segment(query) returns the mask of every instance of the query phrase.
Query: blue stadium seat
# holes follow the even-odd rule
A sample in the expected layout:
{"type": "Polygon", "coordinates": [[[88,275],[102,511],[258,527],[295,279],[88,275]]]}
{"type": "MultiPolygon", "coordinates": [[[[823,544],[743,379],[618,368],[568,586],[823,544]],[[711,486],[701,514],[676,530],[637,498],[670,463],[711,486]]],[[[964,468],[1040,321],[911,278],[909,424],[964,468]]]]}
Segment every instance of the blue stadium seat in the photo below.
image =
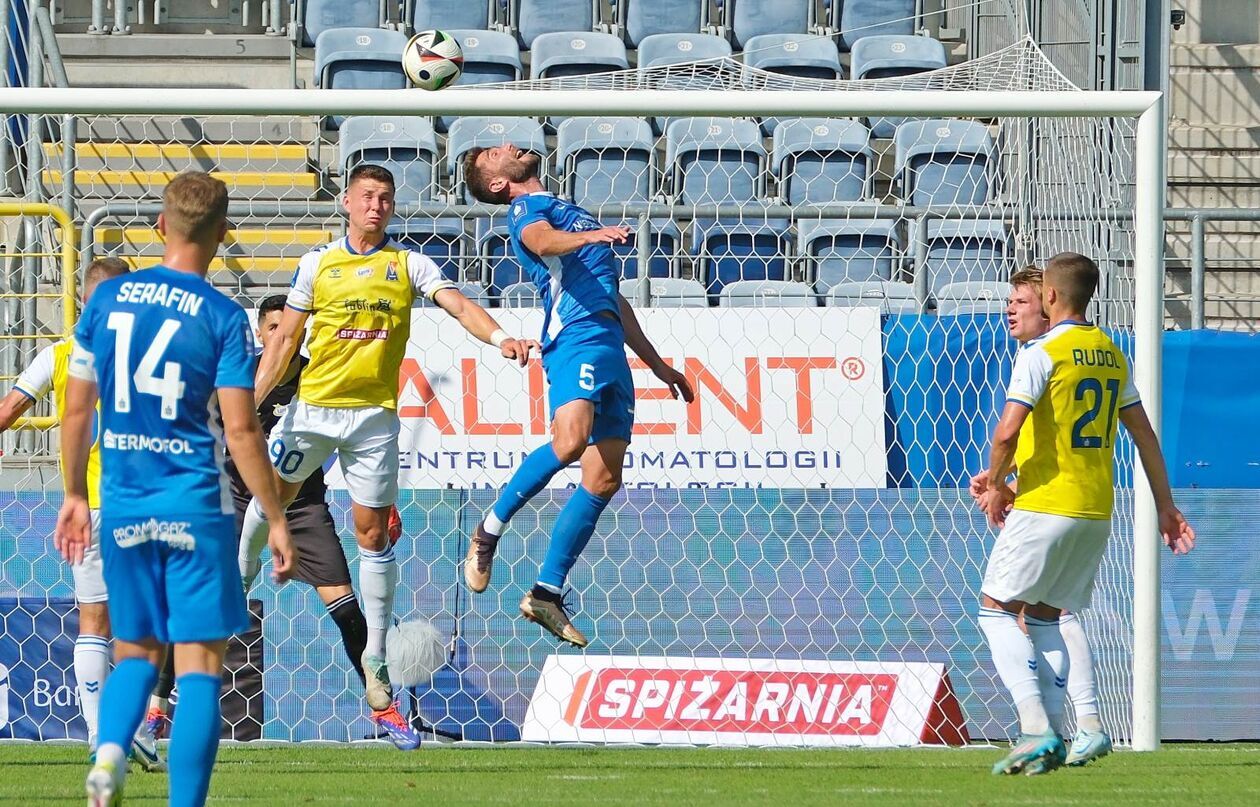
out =
{"type": "MultiPolygon", "coordinates": [[[[651,308],[708,308],[708,299],[703,285],[695,280],[676,278],[653,278],[650,283],[649,292],[651,308]]],[[[637,304],[639,297],[640,279],[628,279],[620,282],[620,294],[633,304],[637,304]]]]}
{"type": "Polygon", "coordinates": [[[789,204],[825,204],[870,198],[870,180],[875,162],[875,157],[869,146],[869,131],[853,119],[801,118],[782,121],[773,131],[771,168],[779,183],[779,195],[789,204]]]}
{"type": "Polygon", "coordinates": [[[693,251],[698,268],[697,272],[714,302],[727,284],[742,280],[785,280],[787,271],[787,240],[788,220],[762,219],[736,222],[696,220],[693,238],[693,251]]]}
{"type": "Polygon", "coordinates": [[[435,218],[418,215],[407,219],[396,219],[390,228],[390,235],[398,242],[420,252],[433,260],[448,280],[457,281],[461,278],[461,268],[469,262],[468,238],[465,234],[463,221],[456,217],[435,218]]]}
{"type": "MultiPolygon", "coordinates": [[[[456,282],[456,290],[460,291],[465,297],[483,307],[489,307],[491,303],[487,290],[481,284],[474,282],[456,282]]],[[[427,296],[418,298],[420,307],[437,307],[435,303],[431,302],[427,296]]]]}
{"type": "Polygon", "coordinates": [[[511,27],[516,31],[524,47],[532,49],[535,39],[542,34],[559,32],[590,31],[595,28],[594,3],[590,0],[510,0],[509,13],[511,27]]]}
{"type": "Polygon", "coordinates": [[[650,125],[643,119],[615,117],[579,117],[566,119],[558,128],[556,152],[557,171],[563,179],[563,192],[576,203],[594,211],[607,202],[647,202],[654,190],[653,152],[654,146],[650,125]]]}
{"type": "MultiPolygon", "coordinates": [[[[682,234],[678,226],[671,218],[651,218],[649,222],[651,241],[649,256],[649,276],[655,278],[665,278],[673,274],[681,251],[682,234]]],[[[624,222],[632,230],[625,244],[614,244],[612,249],[619,266],[620,278],[635,278],[639,275],[637,237],[637,222],[631,219],[624,222]]]]}
{"type": "MultiPolygon", "coordinates": [[[[731,46],[726,39],[710,34],[657,34],[645,38],[638,46],[638,70],[699,61],[710,61],[732,56],[731,46]]],[[[698,91],[711,90],[720,91],[725,89],[716,76],[707,76],[701,73],[682,82],[680,77],[671,77],[671,87],[679,86],[698,91]]],[[[657,117],[652,119],[654,133],[662,134],[669,123],[669,118],[657,117]]]]}
{"type": "Polygon", "coordinates": [[[878,35],[911,35],[915,27],[915,0],[831,0],[831,26],[841,32],[839,43],[842,49],[851,50],[857,41],[864,37],[878,35]]]}
{"type": "Polygon", "coordinates": [[[475,241],[477,254],[481,264],[480,276],[483,284],[488,287],[490,294],[495,297],[499,296],[510,286],[527,281],[528,279],[511,246],[507,224],[502,217],[477,219],[475,226],[475,241]]]}
{"type": "Polygon", "coordinates": [[[381,23],[379,0],[305,0],[302,22],[302,47],[310,47],[316,43],[320,34],[327,30],[354,28],[379,28],[381,23]]]}
{"type": "MultiPolygon", "coordinates": [[[[490,83],[508,82],[518,80],[524,75],[517,40],[509,34],[499,31],[454,29],[446,31],[461,45],[464,54],[463,71],[457,84],[461,87],[490,83]]],[[[447,132],[457,116],[438,116],[436,129],[440,132],[447,132]]]]}
{"type": "Polygon", "coordinates": [[[529,282],[520,282],[503,289],[500,298],[500,306],[506,308],[537,308],[542,304],[535,285],[529,282]]]}
{"type": "Polygon", "coordinates": [[[748,66],[788,76],[814,79],[833,80],[843,78],[843,70],[836,45],[830,38],[803,34],[764,34],[750,38],[745,45],[745,62],[748,66]]]}
{"type": "Polygon", "coordinates": [[[493,147],[507,142],[542,155],[543,159],[539,172],[545,177],[549,175],[548,151],[542,126],[535,119],[522,117],[495,117],[467,116],[459,118],[451,125],[447,140],[447,165],[448,173],[459,198],[468,203],[474,202],[464,186],[462,171],[462,156],[473,147],[493,147]]]}
{"type": "Polygon", "coordinates": [[[672,193],[680,204],[702,204],[747,202],[758,197],[764,190],[765,153],[758,124],[748,120],[703,117],[674,119],[668,125],[666,136],[666,166],[672,181],[672,193]]]}
{"type": "MultiPolygon", "coordinates": [[[[995,282],[1010,275],[1011,248],[1005,224],[1000,220],[928,220],[926,228],[926,264],[915,268],[917,272],[927,272],[928,289],[935,293],[948,284],[971,281],[986,281],[995,282]]],[[[921,227],[912,221],[909,233],[909,250],[914,255],[920,238],[921,227]]]]}
{"type": "Polygon", "coordinates": [[[807,284],[790,281],[760,280],[744,280],[730,283],[722,289],[719,305],[726,307],[749,308],[783,307],[787,308],[806,307],[816,307],[818,303],[813,291],[807,284]]]}
{"type": "Polygon", "coordinates": [[[466,29],[485,30],[490,29],[496,20],[492,10],[496,4],[495,0],[424,0],[415,0],[412,9],[412,30],[417,32],[434,29],[438,29],[452,34],[454,29],[466,29]]]}
{"type": "MultiPolygon", "coordinates": [[[[946,67],[946,53],[943,43],[929,37],[913,36],[884,35],[863,37],[854,44],[851,55],[851,79],[874,79],[906,76],[946,67]]],[[[897,126],[904,122],[906,118],[871,118],[868,122],[875,137],[884,138],[892,137],[897,126]]]]}
{"type": "Polygon", "coordinates": [[[707,9],[708,0],[618,0],[617,7],[618,14],[631,47],[640,47],[643,40],[652,35],[677,33],[692,34],[699,32],[705,21],[703,11],[707,9]]]}
{"type": "Polygon", "coordinates": [[[577,32],[566,31],[539,35],[535,38],[531,50],[530,79],[539,79],[586,75],[628,69],[628,63],[625,45],[619,38],[607,33],[577,32]]]}
{"type": "Polygon", "coordinates": [[[359,163],[373,163],[389,169],[394,175],[396,186],[395,200],[399,204],[410,204],[434,199],[436,188],[438,149],[436,136],[428,119],[420,117],[388,117],[360,116],[346,119],[340,128],[339,137],[343,177],[359,163]]]}
{"type": "Polygon", "coordinates": [[[727,18],[730,22],[734,45],[737,50],[747,49],[749,40],[762,34],[786,33],[805,34],[810,24],[813,0],[727,0],[727,18]]]}
{"type": "MultiPolygon", "coordinates": [[[[408,38],[400,32],[375,28],[327,29],[318,36],[315,45],[314,75],[317,85],[324,89],[403,89],[408,83],[401,65],[401,56],[408,38]]],[[[331,128],[338,128],[344,118],[334,115],[330,120],[331,128]]]]}
{"type": "Polygon", "coordinates": [[[1005,312],[1011,289],[1009,283],[980,281],[951,283],[942,286],[936,294],[937,312],[940,316],[966,314],[999,314],[1005,312]]]}
{"type": "Polygon", "coordinates": [[[876,306],[880,308],[882,314],[911,314],[919,312],[919,305],[912,285],[907,283],[875,281],[854,283],[845,283],[834,286],[824,298],[826,306],[846,308],[876,306]]]}
{"type": "Polygon", "coordinates": [[[899,185],[901,198],[914,206],[943,205],[981,205],[988,201],[990,162],[993,158],[993,141],[986,126],[974,120],[912,120],[898,127],[894,136],[896,157],[894,176],[899,185]]]}
{"type": "Polygon", "coordinates": [[[798,220],[798,253],[810,260],[813,268],[810,275],[819,294],[824,295],[839,284],[877,280],[889,280],[894,272],[898,255],[901,251],[894,220],[824,220],[820,221],[798,220]]]}

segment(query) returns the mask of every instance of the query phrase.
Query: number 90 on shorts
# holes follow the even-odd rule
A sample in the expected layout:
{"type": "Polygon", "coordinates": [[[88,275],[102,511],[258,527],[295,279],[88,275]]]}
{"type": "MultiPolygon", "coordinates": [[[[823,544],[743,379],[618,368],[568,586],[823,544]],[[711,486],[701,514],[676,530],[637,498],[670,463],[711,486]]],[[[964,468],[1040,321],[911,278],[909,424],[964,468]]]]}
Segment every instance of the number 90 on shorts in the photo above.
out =
{"type": "Polygon", "coordinates": [[[285,475],[292,475],[297,472],[305,458],[305,453],[295,449],[286,451],[285,443],[280,440],[273,440],[270,444],[270,454],[273,466],[285,475]]]}

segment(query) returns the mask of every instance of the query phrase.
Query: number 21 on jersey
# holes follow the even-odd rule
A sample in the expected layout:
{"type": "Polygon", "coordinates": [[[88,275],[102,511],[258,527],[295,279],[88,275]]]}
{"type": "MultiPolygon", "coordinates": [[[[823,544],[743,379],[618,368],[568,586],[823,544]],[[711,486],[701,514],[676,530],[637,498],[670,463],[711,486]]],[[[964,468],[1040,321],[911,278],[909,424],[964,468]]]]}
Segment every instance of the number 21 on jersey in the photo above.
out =
{"type": "Polygon", "coordinates": [[[131,368],[131,351],[135,317],[132,312],[110,312],[106,326],[115,333],[114,370],[114,408],[116,412],[127,413],[131,411],[133,381],[136,393],[157,396],[160,400],[160,415],[165,420],[176,420],[178,404],[185,390],[181,366],[178,362],[168,361],[162,365],[162,374],[159,378],[155,373],[172,339],[181,326],[179,320],[165,319],[133,374],[131,368]]]}
{"type": "Polygon", "coordinates": [[[1116,409],[1120,393],[1120,380],[1114,378],[1103,381],[1094,377],[1086,377],[1077,384],[1074,395],[1075,400],[1084,404],[1087,408],[1074,423],[1072,431],[1072,449],[1090,449],[1109,448],[1114,431],[1116,409]],[[1094,424],[1104,407],[1105,402],[1106,420],[1105,427],[1101,435],[1092,432],[1097,428],[1094,424]]]}

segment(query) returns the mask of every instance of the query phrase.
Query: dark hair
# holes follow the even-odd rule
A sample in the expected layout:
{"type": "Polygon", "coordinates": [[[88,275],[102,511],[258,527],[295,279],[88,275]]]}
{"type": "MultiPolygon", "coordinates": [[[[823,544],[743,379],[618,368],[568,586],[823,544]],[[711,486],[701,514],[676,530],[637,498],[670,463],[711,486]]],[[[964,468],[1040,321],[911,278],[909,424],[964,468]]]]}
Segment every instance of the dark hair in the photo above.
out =
{"type": "Polygon", "coordinates": [[[487,203],[508,204],[510,200],[508,194],[507,186],[497,193],[490,190],[489,183],[492,177],[478,165],[478,158],[488,149],[480,147],[474,147],[465,154],[463,161],[463,170],[464,180],[472,196],[480,202],[487,203]]]}
{"type": "Polygon", "coordinates": [[[368,179],[389,185],[392,190],[396,187],[395,179],[391,171],[379,165],[364,163],[358,165],[350,171],[346,183],[347,191],[355,181],[362,179],[368,179]]]}
{"type": "Polygon", "coordinates": [[[123,259],[117,257],[109,256],[94,259],[85,270],[84,277],[85,292],[89,292],[97,285],[107,279],[130,273],[131,269],[123,259]]]}
{"type": "Polygon", "coordinates": [[[1045,282],[1065,297],[1067,302],[1078,312],[1083,312],[1091,300],[1098,287],[1099,279],[1099,270],[1096,263],[1091,259],[1078,253],[1065,252],[1054,256],[1047,263],[1045,269],[1045,282]]]}
{"type": "Polygon", "coordinates": [[[274,294],[262,299],[259,303],[257,308],[258,316],[260,319],[267,314],[276,311],[281,311],[285,308],[287,301],[287,296],[284,294],[274,294]]]}

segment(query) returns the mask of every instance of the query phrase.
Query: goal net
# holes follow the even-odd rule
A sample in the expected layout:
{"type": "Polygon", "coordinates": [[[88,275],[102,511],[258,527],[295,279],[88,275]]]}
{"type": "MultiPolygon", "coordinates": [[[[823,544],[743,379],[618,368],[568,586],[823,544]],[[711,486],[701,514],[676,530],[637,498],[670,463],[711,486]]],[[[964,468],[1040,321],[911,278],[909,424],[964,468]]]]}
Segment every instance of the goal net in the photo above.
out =
{"type": "MultiPolygon", "coordinates": [[[[1011,272],[1069,249],[1097,259],[1103,279],[1092,315],[1131,352],[1143,344],[1137,289],[1157,252],[1140,261],[1134,214],[1144,192],[1136,162],[1137,115],[1150,103],[1076,90],[1028,40],[967,64],[900,76],[892,53],[886,77],[844,82],[751,68],[733,58],[442,92],[249,92],[144,98],[45,91],[9,181],[70,208],[79,228],[80,262],[114,254],[141,268],[162,257],[154,225],[164,181],[181,169],[215,170],[232,188],[232,229],[209,279],[247,307],[286,289],[299,255],[344,233],[338,198],[347,170],[364,161],[389,166],[399,183],[393,237],[427,254],[512,333],[536,334],[543,312],[508,243],[504,208],[476,204],[466,192],[459,160],[469,148],[508,142],[540,153],[546,187],[632,233],[616,250],[625,295],[663,356],[687,374],[699,397],[690,405],[674,400],[635,359],[636,433],[625,462],[625,482],[571,576],[576,622],[593,640],[585,654],[560,649],[517,615],[517,600],[534,579],[556,517],[579,477],[569,470],[516,517],[500,546],[491,591],[470,596],[460,573],[469,534],[525,454],[548,439],[544,376],[537,361],[524,371],[508,366],[433,307],[418,309],[401,378],[403,543],[396,617],[430,619],[449,640],[450,664],[404,699],[404,710],[460,739],[790,744],[894,744],[1007,738],[1015,731],[1013,710],[990,664],[976,620],[980,576],[994,536],[965,490],[970,475],[982,469],[1015,349],[1003,315],[1011,272]]],[[[73,706],[71,576],[48,542],[60,497],[55,430],[4,436],[0,663],[30,695],[14,699],[0,736],[83,737],[73,706]]],[[[225,711],[234,738],[349,741],[369,735],[360,688],[316,593],[302,584],[253,590],[262,629],[239,644],[229,680],[238,707],[225,711]]],[[[1135,515],[1131,448],[1118,451],[1117,516],[1091,608],[1080,616],[1093,645],[1105,725],[1121,743],[1132,739],[1135,515]]],[[[65,331],[50,301],[36,297],[7,315],[6,374],[65,331]]],[[[8,293],[59,290],[65,278],[52,258],[9,262],[8,293]]],[[[353,569],[357,562],[345,495],[334,467],[332,505],[353,569]]],[[[66,233],[44,225],[35,240],[51,249],[66,233]]]]}

